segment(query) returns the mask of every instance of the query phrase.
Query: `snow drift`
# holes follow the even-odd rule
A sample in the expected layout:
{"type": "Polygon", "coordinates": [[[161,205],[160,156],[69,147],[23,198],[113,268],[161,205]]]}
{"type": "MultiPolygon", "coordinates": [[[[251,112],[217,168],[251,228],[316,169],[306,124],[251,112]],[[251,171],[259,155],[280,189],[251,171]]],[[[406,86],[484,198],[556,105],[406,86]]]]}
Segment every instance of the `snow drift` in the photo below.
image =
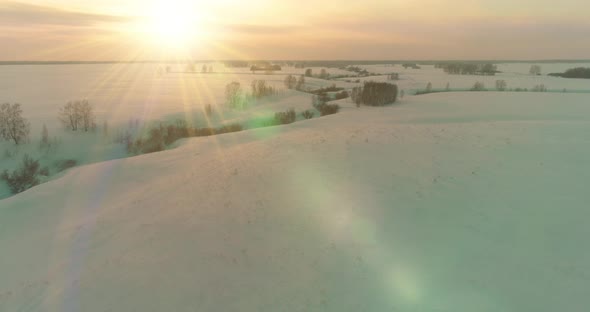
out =
{"type": "Polygon", "coordinates": [[[514,94],[489,92],[436,94],[409,98],[403,104],[382,108],[348,108],[339,114],[288,125],[183,141],[173,150],[75,168],[63,177],[0,202],[0,311],[463,311],[583,311],[590,303],[587,291],[590,280],[590,251],[584,243],[590,232],[587,222],[589,195],[586,181],[590,174],[589,150],[590,110],[588,94],[514,94]]]}

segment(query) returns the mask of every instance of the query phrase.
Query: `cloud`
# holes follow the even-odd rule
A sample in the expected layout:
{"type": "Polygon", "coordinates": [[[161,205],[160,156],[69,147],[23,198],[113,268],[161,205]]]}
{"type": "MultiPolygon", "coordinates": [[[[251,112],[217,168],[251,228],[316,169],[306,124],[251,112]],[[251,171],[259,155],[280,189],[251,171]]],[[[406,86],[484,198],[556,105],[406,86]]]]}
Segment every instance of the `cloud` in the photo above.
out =
{"type": "Polygon", "coordinates": [[[0,25],[7,26],[23,26],[46,25],[81,26],[91,26],[102,23],[121,23],[131,21],[132,17],[126,17],[110,15],[71,11],[63,9],[15,2],[8,2],[6,3],[0,3],[0,25]]]}

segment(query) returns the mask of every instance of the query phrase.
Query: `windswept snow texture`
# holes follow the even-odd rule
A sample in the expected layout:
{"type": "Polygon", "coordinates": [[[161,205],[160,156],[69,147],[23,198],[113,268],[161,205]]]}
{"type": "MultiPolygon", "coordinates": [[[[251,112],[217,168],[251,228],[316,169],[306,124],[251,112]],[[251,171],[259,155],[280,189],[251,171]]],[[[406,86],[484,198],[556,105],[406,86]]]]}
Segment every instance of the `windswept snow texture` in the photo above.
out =
{"type": "Polygon", "coordinates": [[[586,311],[590,303],[590,259],[588,215],[590,166],[590,98],[588,94],[496,93],[436,93],[412,98],[392,107],[348,109],[339,114],[281,126],[182,141],[174,150],[78,167],[60,178],[0,202],[0,311],[369,311],[522,312],[586,311]]]}

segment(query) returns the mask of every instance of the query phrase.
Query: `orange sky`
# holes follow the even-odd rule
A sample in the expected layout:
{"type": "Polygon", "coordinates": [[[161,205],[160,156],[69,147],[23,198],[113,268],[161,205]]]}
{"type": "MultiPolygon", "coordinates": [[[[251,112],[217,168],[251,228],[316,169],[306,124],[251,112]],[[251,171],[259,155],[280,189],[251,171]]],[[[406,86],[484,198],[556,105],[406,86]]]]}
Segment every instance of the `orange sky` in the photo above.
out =
{"type": "Polygon", "coordinates": [[[462,0],[451,1],[433,0],[368,0],[364,1],[258,0],[243,1],[231,0],[203,1],[175,0],[99,0],[45,0],[16,2],[0,0],[0,60],[138,60],[178,58],[209,59],[590,59],[590,40],[585,40],[590,32],[589,1],[571,0],[554,1],[462,0]]]}

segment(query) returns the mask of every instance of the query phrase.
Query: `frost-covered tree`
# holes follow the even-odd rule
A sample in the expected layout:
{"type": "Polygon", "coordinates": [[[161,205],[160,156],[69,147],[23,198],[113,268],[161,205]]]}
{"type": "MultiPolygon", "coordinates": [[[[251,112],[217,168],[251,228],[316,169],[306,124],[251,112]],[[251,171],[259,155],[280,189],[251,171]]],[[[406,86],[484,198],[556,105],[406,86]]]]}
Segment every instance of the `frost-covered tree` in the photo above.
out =
{"type": "Polygon", "coordinates": [[[22,109],[20,104],[17,103],[13,104],[5,103],[0,106],[0,138],[6,140],[13,141],[17,145],[27,140],[30,130],[30,124],[22,115],[22,109]]]}

